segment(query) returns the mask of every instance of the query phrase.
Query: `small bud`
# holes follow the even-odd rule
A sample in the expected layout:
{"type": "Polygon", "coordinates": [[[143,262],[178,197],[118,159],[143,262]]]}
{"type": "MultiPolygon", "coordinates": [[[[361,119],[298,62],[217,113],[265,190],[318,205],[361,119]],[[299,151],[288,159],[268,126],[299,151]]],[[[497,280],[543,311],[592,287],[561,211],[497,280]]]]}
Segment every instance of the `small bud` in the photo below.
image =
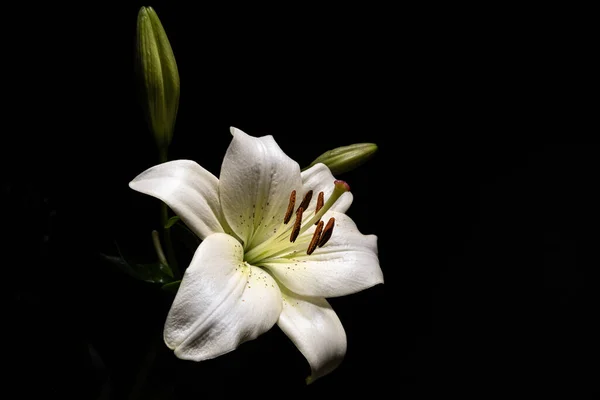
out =
{"type": "Polygon", "coordinates": [[[142,104],[150,130],[153,134],[162,158],[166,160],[167,149],[172,139],[179,103],[180,89],[180,81],[177,66],[173,52],[164,29],[155,11],[150,7],[141,7],[138,14],[136,37],[137,41],[136,54],[136,68],[141,88],[142,104]]]}
{"type": "Polygon", "coordinates": [[[372,143],[359,143],[336,148],[324,153],[312,162],[306,169],[311,167],[318,163],[322,163],[328,166],[332,173],[332,174],[337,175],[350,171],[361,165],[371,158],[378,149],[376,144],[372,143]]]}

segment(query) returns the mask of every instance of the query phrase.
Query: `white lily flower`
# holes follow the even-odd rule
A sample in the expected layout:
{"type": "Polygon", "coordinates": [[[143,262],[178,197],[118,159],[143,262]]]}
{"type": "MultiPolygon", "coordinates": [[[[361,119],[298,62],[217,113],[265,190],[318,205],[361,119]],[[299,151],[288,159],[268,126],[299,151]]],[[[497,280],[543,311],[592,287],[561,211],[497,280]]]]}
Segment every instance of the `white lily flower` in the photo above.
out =
{"type": "Polygon", "coordinates": [[[338,317],[325,298],[352,294],[384,282],[378,259],[376,235],[362,235],[350,217],[345,214],[353,199],[347,183],[335,179],[325,164],[317,164],[302,173],[298,164],[286,155],[271,136],[253,137],[235,128],[231,128],[233,139],[226,153],[219,179],[195,162],[188,160],[171,161],[149,168],[130,182],[130,188],[163,200],[202,241],[185,273],[164,325],[164,342],[181,359],[200,361],[210,359],[234,350],[242,343],[256,338],[277,324],[306,358],[311,369],[307,384],[333,371],[342,361],[346,352],[346,334],[338,317]]]}

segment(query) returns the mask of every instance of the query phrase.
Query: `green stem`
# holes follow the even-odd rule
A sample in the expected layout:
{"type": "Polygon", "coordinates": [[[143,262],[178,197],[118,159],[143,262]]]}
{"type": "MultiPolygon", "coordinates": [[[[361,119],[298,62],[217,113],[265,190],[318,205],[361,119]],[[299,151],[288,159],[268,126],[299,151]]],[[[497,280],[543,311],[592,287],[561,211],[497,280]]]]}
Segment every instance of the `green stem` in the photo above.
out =
{"type": "MultiPolygon", "coordinates": [[[[171,235],[170,229],[165,227],[169,218],[169,209],[166,203],[161,202],[161,208],[160,212],[161,218],[161,225],[163,229],[163,238],[165,246],[166,258],[170,267],[172,272],[175,279],[181,279],[180,275],[177,261],[174,252],[171,235]]],[[[168,149],[159,149],[159,160],[161,164],[168,161],[168,149]]]]}
{"type": "Polygon", "coordinates": [[[128,400],[138,400],[142,398],[141,396],[146,385],[147,379],[151,371],[155,361],[157,353],[157,345],[162,341],[156,340],[155,341],[153,337],[149,348],[142,362],[137,374],[131,391],[128,397],[128,400]]]}
{"type": "Polygon", "coordinates": [[[170,265],[169,264],[164,253],[160,240],[160,236],[158,232],[159,231],[153,230],[152,233],[152,238],[156,253],[160,263],[166,266],[170,265]]]}
{"type": "Polygon", "coordinates": [[[165,228],[166,224],[169,219],[169,210],[167,204],[161,201],[161,222],[163,229],[163,235],[165,246],[166,257],[170,268],[173,273],[174,279],[180,279],[181,277],[179,273],[178,263],[175,257],[172,241],[170,228],[165,228]]]}

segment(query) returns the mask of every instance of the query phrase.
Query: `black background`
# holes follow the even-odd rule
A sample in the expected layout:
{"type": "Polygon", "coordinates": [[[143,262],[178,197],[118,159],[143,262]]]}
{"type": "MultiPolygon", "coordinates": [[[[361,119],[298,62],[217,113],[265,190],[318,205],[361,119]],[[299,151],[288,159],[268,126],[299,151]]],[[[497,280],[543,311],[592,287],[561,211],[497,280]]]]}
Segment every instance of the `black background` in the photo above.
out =
{"type": "Polygon", "coordinates": [[[524,393],[535,396],[563,392],[581,399],[599,393],[593,384],[598,374],[598,271],[596,226],[591,223],[599,146],[579,139],[586,130],[580,121],[590,108],[571,93],[582,82],[568,67],[585,66],[585,57],[564,37],[560,22],[545,24],[543,11],[420,8],[405,6],[394,9],[346,5],[329,9],[301,4],[288,7],[189,6],[181,2],[121,3],[86,6],[33,6],[6,10],[5,84],[5,91],[2,199],[7,236],[3,244],[5,292],[9,294],[4,319],[4,351],[17,398],[37,398],[37,393],[75,399],[126,399],[136,388],[138,373],[161,330],[171,297],[146,283],[133,280],[97,256],[114,251],[114,240],[131,255],[144,259],[152,256],[150,233],[158,224],[158,202],[129,189],[126,183],[157,161],[156,151],[138,106],[133,72],[136,16],[141,5],[152,5],[160,16],[175,53],[181,79],[181,101],[170,159],[192,158],[217,175],[234,126],[254,136],[272,134],[285,152],[304,166],[327,149],[359,142],[375,142],[380,149],[370,162],[342,177],[351,185],[356,200],[348,212],[363,233],[377,234],[385,284],[331,302],[347,331],[349,348],[344,363],[332,374],[305,387],[308,364],[277,327],[229,354],[200,364],[178,360],[159,342],[140,399],[183,399],[217,395],[355,395],[361,393],[416,398],[524,393]]]}

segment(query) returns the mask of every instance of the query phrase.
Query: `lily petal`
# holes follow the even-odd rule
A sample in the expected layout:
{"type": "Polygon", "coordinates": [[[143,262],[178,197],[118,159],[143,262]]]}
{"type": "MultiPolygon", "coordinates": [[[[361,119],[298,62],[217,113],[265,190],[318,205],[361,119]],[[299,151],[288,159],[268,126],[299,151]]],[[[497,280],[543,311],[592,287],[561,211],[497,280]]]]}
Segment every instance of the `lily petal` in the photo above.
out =
{"type": "MultiPolygon", "coordinates": [[[[315,198],[321,190],[324,194],[325,202],[330,196],[334,189],[334,182],[336,179],[332,174],[329,168],[325,164],[319,163],[301,173],[305,191],[313,190],[315,198]]],[[[352,203],[353,197],[352,192],[345,192],[329,210],[334,211],[345,213],[352,203]]],[[[313,200],[306,211],[307,215],[312,214],[317,203],[313,200]]]]}
{"type": "MultiPolygon", "coordinates": [[[[298,252],[276,259],[266,260],[259,265],[269,269],[276,279],[292,291],[306,296],[329,297],[343,296],[361,291],[383,282],[383,274],[379,264],[377,252],[377,237],[373,235],[363,235],[349,216],[335,212],[327,212],[322,219],[327,222],[330,217],[335,217],[335,226],[330,240],[322,247],[318,248],[310,256],[304,252],[298,252]]],[[[304,235],[312,235],[314,228],[307,231],[304,235]]]]}
{"type": "Polygon", "coordinates": [[[335,312],[324,298],[312,298],[301,296],[286,290],[282,288],[283,308],[277,324],[296,346],[308,361],[311,369],[311,374],[305,382],[311,383],[315,380],[328,374],[338,367],[345,357],[347,345],[346,334],[341,322],[335,312]]]}
{"type": "Polygon", "coordinates": [[[226,234],[218,233],[207,237],[200,245],[185,273],[167,318],[164,329],[164,340],[167,346],[175,351],[176,356],[182,359],[199,361],[213,358],[236,349],[241,343],[254,339],[271,328],[277,321],[282,308],[281,294],[278,285],[267,272],[243,262],[243,248],[236,239],[226,234]]]}
{"type": "Polygon", "coordinates": [[[245,248],[249,248],[271,236],[274,230],[282,224],[292,190],[302,191],[302,185],[299,165],[285,154],[270,135],[257,138],[248,135],[242,131],[232,127],[231,131],[233,139],[227,151],[221,168],[219,188],[221,203],[224,215],[232,229],[243,241],[245,248]]]}
{"type": "Polygon", "coordinates": [[[176,160],[167,162],[151,167],[134,178],[129,184],[130,188],[142,193],[156,197],[166,203],[199,238],[203,239],[214,233],[224,232],[223,224],[224,220],[221,213],[218,196],[218,178],[192,160],[176,160]]]}

